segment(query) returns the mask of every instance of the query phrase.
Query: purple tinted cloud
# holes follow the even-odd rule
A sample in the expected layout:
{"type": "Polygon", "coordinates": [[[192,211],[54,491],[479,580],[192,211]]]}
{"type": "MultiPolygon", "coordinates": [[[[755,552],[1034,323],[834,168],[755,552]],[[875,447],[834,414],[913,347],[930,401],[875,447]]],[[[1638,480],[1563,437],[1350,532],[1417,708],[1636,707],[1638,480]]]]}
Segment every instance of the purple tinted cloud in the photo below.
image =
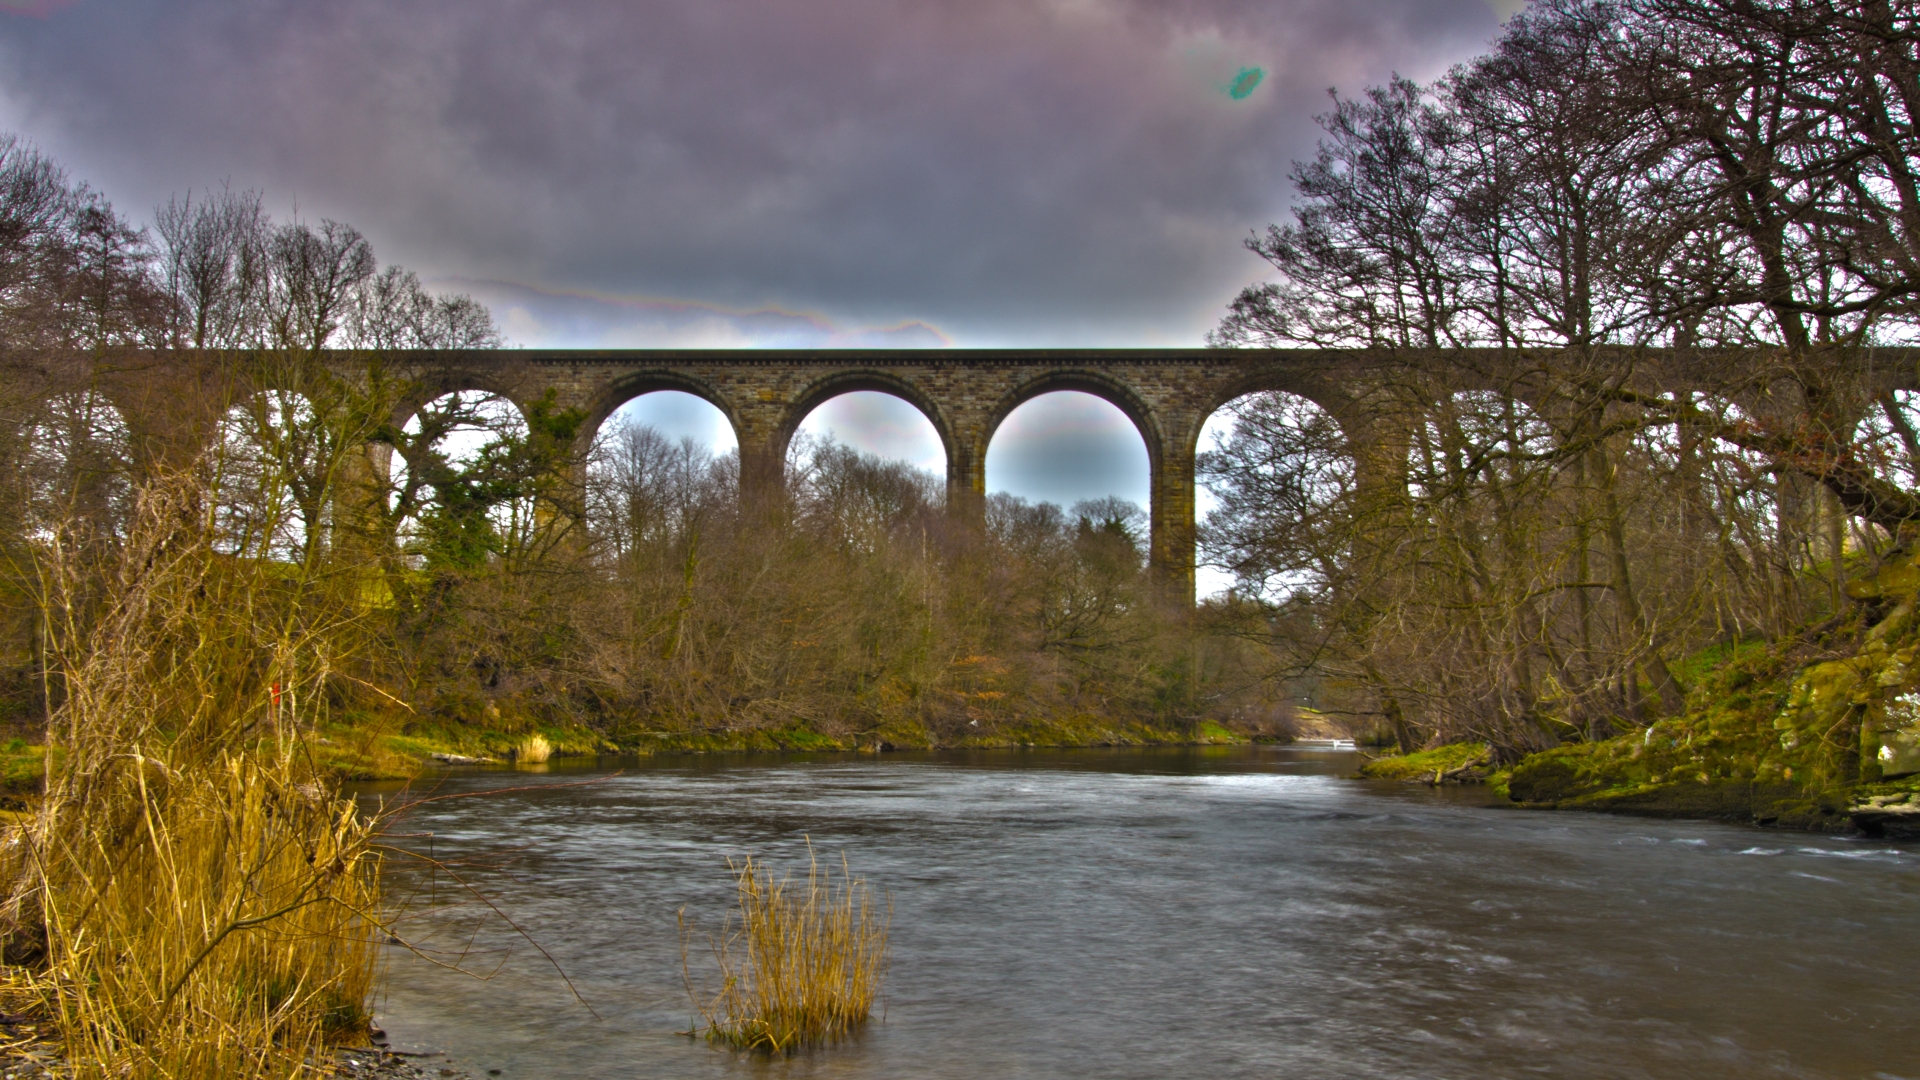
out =
{"type": "MultiPolygon", "coordinates": [[[[667,297],[728,312],[817,312],[826,336],[918,323],[961,344],[1193,344],[1231,293],[1261,270],[1237,240],[1284,210],[1287,163],[1310,153],[1326,86],[1355,90],[1396,70],[1424,78],[1479,49],[1497,26],[1489,0],[822,0],[802,4],[755,0],[419,0],[87,1],[60,9],[12,1],[44,17],[0,16],[0,119],[34,138],[138,216],[172,192],[222,181],[265,188],[275,203],[357,223],[385,256],[429,273],[595,297],[667,297]],[[1232,96],[1252,67],[1263,74],[1241,101],[1232,96]]],[[[628,300],[605,311],[607,325],[640,334],[628,300]]]]}
{"type": "Polygon", "coordinates": [[[490,308],[510,345],[562,348],[622,348],[641,343],[655,347],[706,348],[940,348],[954,344],[943,333],[917,320],[889,326],[842,325],[822,313],[786,310],[774,307],[737,308],[693,301],[603,296],[585,292],[561,292],[503,282],[450,277],[433,279],[428,283],[438,291],[470,294],[490,308]]]}

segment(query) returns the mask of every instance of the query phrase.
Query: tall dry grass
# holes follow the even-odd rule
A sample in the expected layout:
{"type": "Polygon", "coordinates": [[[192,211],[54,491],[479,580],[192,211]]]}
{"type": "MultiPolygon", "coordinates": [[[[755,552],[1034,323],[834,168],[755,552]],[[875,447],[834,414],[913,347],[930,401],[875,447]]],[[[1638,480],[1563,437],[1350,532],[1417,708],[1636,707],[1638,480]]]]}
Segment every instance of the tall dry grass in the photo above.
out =
{"type": "Polygon", "coordinates": [[[514,746],[513,753],[515,761],[525,764],[538,764],[547,762],[550,758],[553,750],[551,743],[541,734],[533,733],[519,740],[514,746]]]}
{"type": "Polygon", "coordinates": [[[829,866],[825,872],[809,850],[809,872],[802,887],[789,875],[780,877],[750,856],[735,869],[739,924],[737,931],[730,918],[709,944],[721,987],[708,995],[695,991],[688,957],[691,934],[682,912],[683,961],[689,992],[706,1022],[706,1038],[746,1049],[785,1052],[849,1035],[870,1017],[887,963],[890,911],[877,905],[866,881],[852,877],[844,857],[837,881],[829,866]]]}
{"type": "Polygon", "coordinates": [[[38,548],[52,699],[50,767],[44,800],[0,851],[5,880],[4,930],[63,1030],[72,1074],[82,1077],[290,1077],[317,1073],[331,1040],[364,1032],[380,940],[377,830],[321,776],[300,735],[313,716],[349,610],[331,608],[304,568],[238,551],[218,525],[204,477],[183,473],[146,484],[123,535],[105,544],[71,530],[53,530],[38,548]]]}

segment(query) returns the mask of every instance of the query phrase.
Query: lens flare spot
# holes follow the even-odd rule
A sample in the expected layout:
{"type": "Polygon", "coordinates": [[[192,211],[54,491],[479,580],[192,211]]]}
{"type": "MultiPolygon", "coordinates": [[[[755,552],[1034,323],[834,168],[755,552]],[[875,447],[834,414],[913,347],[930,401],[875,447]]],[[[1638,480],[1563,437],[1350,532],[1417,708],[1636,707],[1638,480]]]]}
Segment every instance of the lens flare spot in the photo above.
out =
{"type": "Polygon", "coordinates": [[[1259,86],[1264,77],[1264,70],[1258,67],[1242,67],[1224,89],[1228,96],[1235,100],[1244,100],[1259,86]]]}

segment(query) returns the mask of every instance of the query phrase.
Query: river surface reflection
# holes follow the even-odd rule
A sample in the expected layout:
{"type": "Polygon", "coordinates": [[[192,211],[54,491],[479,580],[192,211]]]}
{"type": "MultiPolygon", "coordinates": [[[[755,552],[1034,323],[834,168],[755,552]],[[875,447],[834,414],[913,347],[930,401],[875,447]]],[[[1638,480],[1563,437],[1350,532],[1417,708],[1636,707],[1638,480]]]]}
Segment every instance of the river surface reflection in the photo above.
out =
{"type": "MultiPolygon", "coordinates": [[[[1356,1077],[1920,1077],[1920,851],[1911,846],[1708,824],[1491,808],[1479,792],[1351,782],[1353,755],[1266,748],[670,758],[634,765],[454,773],[434,793],[497,792],[416,809],[405,825],[443,858],[503,857],[510,875],[481,874],[485,893],[557,959],[599,1018],[577,1003],[539,954],[494,925],[481,928],[468,963],[500,972],[478,983],[394,948],[380,1019],[398,1046],[445,1048],[459,1067],[509,1077],[1351,1078],[1356,1077]],[[716,927],[732,899],[725,857],[749,854],[804,868],[806,838],[891,895],[893,956],[883,1018],[852,1043],[771,1062],[676,1035],[689,1021],[675,911],[716,927]]],[[[433,946],[459,947],[466,922],[441,914],[433,946]]],[[[420,884],[399,868],[394,887],[420,884]]]]}

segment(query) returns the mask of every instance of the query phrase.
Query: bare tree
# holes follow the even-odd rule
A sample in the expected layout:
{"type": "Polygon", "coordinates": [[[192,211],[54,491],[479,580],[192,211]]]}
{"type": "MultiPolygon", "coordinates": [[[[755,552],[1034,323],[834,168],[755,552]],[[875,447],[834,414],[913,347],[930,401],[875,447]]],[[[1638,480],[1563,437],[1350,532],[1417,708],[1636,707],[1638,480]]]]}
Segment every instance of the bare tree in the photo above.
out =
{"type": "Polygon", "coordinates": [[[159,277],[172,302],[170,343],[189,348],[243,348],[256,343],[263,328],[259,326],[269,273],[267,256],[270,227],[259,192],[226,189],[205,193],[196,201],[191,191],[156,210],[154,227],[159,239],[159,277]]]}

